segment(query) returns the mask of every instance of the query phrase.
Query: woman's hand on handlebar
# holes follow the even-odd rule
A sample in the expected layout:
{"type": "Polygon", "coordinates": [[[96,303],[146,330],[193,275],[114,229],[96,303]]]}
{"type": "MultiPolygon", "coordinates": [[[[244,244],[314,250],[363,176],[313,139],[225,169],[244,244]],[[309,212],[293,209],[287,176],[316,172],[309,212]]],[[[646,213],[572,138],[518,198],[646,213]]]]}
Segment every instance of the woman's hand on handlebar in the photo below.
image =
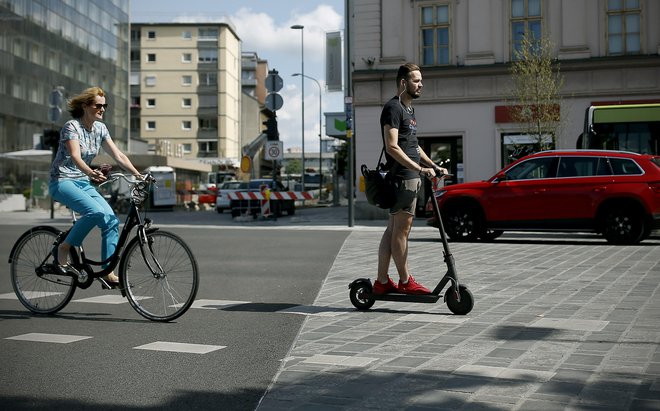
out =
{"type": "Polygon", "coordinates": [[[91,173],[87,174],[91,182],[95,184],[100,184],[106,181],[107,177],[99,170],[98,169],[94,169],[91,173]]]}

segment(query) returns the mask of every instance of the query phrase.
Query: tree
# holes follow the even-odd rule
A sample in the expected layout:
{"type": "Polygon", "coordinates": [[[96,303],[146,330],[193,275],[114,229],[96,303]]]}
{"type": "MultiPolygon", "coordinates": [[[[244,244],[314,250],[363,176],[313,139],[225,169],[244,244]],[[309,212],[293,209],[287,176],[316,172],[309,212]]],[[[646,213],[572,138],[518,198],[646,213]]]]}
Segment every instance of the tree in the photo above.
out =
{"type": "Polygon", "coordinates": [[[511,66],[511,70],[513,85],[512,96],[513,104],[509,104],[509,114],[512,121],[520,124],[521,131],[529,135],[533,144],[533,152],[555,148],[557,137],[562,129],[560,91],[563,85],[563,78],[559,70],[559,64],[552,56],[553,44],[547,37],[543,36],[539,39],[525,34],[522,38],[519,48],[514,52],[514,60],[511,66]]]}
{"type": "Polygon", "coordinates": [[[302,170],[301,163],[303,162],[299,159],[290,159],[287,163],[285,170],[286,175],[287,174],[301,174],[302,170]]]}

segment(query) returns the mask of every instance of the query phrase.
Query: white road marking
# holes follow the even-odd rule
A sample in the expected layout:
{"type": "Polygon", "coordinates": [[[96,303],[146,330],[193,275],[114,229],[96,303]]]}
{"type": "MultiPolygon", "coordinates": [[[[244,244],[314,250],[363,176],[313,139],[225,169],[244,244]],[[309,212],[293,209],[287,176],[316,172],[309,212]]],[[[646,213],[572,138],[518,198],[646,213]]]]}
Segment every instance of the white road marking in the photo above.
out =
{"type": "Polygon", "coordinates": [[[29,333],[11,337],[4,338],[11,340],[27,341],[53,343],[66,344],[83,340],[92,338],[94,337],[88,336],[67,335],[59,334],[35,333],[29,333]]]}
{"type": "Polygon", "coordinates": [[[155,342],[135,347],[133,348],[135,349],[157,351],[178,352],[182,353],[205,354],[218,350],[226,348],[227,346],[194,344],[184,343],[168,342],[158,341],[155,342]]]}

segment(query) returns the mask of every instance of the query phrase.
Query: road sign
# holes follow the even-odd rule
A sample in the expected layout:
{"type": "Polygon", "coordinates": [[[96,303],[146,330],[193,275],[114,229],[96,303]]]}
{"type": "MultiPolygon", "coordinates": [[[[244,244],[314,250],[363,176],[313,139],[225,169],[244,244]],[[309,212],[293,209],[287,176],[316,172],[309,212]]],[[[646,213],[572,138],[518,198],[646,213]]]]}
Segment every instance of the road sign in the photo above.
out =
{"type": "Polygon", "coordinates": [[[271,93],[266,96],[265,101],[265,105],[269,110],[274,111],[279,110],[283,105],[283,100],[282,96],[276,93],[271,93]]]}
{"type": "Polygon", "coordinates": [[[247,173],[251,171],[252,163],[252,159],[248,156],[243,156],[240,163],[240,168],[243,173],[247,173]]]}
{"type": "Polygon", "coordinates": [[[283,141],[267,141],[265,145],[265,149],[264,158],[266,160],[283,160],[283,141]]]}
{"type": "Polygon", "coordinates": [[[276,70],[271,70],[267,76],[265,84],[266,88],[269,93],[275,93],[281,90],[283,86],[283,80],[276,70]]]}

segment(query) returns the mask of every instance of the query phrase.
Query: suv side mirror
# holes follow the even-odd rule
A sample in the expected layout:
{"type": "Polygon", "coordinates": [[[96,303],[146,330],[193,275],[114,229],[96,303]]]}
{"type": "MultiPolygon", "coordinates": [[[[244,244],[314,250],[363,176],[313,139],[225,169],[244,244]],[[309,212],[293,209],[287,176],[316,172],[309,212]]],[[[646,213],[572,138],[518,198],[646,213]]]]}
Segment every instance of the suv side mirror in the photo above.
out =
{"type": "Polygon", "coordinates": [[[492,183],[498,183],[502,181],[504,181],[508,179],[506,174],[502,171],[499,171],[495,176],[492,181],[492,183]]]}

